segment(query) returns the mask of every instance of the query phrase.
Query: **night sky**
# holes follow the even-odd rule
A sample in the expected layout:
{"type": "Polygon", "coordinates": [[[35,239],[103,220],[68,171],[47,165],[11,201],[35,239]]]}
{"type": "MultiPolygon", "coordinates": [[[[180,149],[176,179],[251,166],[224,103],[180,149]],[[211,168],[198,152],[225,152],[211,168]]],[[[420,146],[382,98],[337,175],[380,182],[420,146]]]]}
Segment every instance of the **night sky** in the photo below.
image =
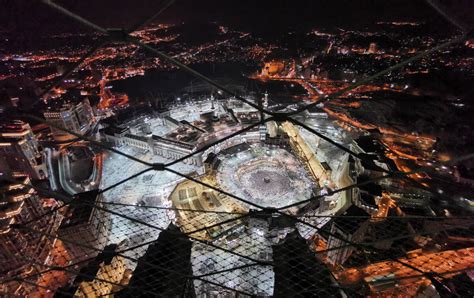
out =
{"type": "MultiPolygon", "coordinates": [[[[439,31],[446,36],[452,36],[455,29],[424,0],[273,0],[197,0],[176,0],[164,13],[157,18],[155,22],[174,23],[206,23],[213,21],[260,36],[274,38],[291,31],[304,32],[315,27],[327,30],[342,28],[357,30],[372,26],[379,21],[417,21],[427,23],[426,30],[439,31]]],[[[44,42],[43,36],[65,32],[72,33],[85,32],[91,34],[92,30],[63,15],[37,0],[0,0],[0,35],[9,41],[0,44],[0,53],[21,50],[34,50],[36,46],[44,42]]],[[[107,28],[130,28],[151,16],[168,1],[159,0],[56,0],[57,3],[93,22],[107,28]]],[[[448,9],[465,22],[469,22],[474,11],[474,0],[436,0],[442,2],[448,9]]],[[[205,31],[197,29],[196,34],[206,35],[205,31]]]]}
{"type": "MultiPolygon", "coordinates": [[[[250,29],[276,32],[292,27],[305,25],[346,26],[357,26],[371,24],[377,21],[394,20],[418,20],[432,22],[442,22],[441,17],[423,0],[290,0],[238,0],[198,0],[178,0],[158,19],[166,22],[197,21],[220,21],[250,29]]],[[[82,26],[78,26],[38,1],[30,0],[0,0],[0,26],[9,31],[14,31],[26,36],[37,33],[40,28],[44,32],[53,32],[83,30],[82,26]]],[[[165,1],[161,0],[60,0],[56,2],[75,12],[106,27],[129,27],[150,15],[161,7],[165,1]]],[[[468,13],[473,11],[474,1],[469,0],[441,1],[467,21],[468,13]]]]}

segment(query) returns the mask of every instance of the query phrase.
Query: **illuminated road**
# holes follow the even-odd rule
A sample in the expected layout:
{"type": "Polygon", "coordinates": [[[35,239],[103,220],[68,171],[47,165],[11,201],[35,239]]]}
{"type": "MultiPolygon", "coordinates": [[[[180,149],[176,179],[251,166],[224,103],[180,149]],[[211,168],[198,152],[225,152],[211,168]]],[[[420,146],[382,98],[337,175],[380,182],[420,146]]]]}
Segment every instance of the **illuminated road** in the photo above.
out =
{"type": "MultiPolygon", "coordinates": [[[[327,105],[322,108],[331,118],[338,120],[340,126],[349,131],[356,129],[366,130],[377,129],[382,133],[381,141],[387,150],[386,156],[394,161],[398,169],[407,172],[413,170],[409,162],[424,166],[424,162],[431,157],[431,150],[436,140],[432,136],[426,135],[411,134],[388,127],[381,126],[371,123],[362,122],[356,119],[350,117],[347,113],[334,109],[331,106],[327,105]]],[[[264,81],[268,80],[281,81],[285,81],[298,84],[304,88],[308,93],[307,97],[310,101],[315,102],[324,94],[330,94],[341,90],[350,86],[349,82],[324,79],[312,79],[298,78],[288,75],[275,74],[270,76],[262,75],[251,76],[251,78],[264,81]]],[[[393,86],[389,84],[382,84],[380,85],[364,85],[356,88],[341,95],[340,97],[349,96],[357,97],[353,93],[369,92],[387,90],[394,92],[405,92],[403,88],[393,86]]],[[[362,104],[356,101],[346,102],[342,100],[333,100],[330,105],[337,106],[355,108],[359,108],[362,104]]],[[[425,182],[419,180],[426,178],[430,178],[425,174],[414,174],[408,176],[421,182],[424,186],[428,186],[425,182]]],[[[288,73],[294,74],[294,64],[288,73]]]]}
{"type": "MultiPolygon", "coordinates": [[[[418,286],[427,281],[419,277],[421,273],[406,266],[398,262],[392,261],[386,261],[372,264],[361,268],[351,268],[335,274],[339,283],[343,285],[354,285],[360,283],[364,280],[369,283],[375,278],[379,278],[384,276],[388,278],[393,277],[399,286],[402,285],[418,286]],[[415,276],[412,278],[408,277],[415,276]]],[[[452,250],[434,253],[425,253],[409,258],[400,258],[399,261],[411,266],[415,267],[424,272],[433,272],[442,275],[447,278],[451,277],[462,272],[449,274],[448,272],[457,271],[461,271],[469,269],[474,266],[474,248],[464,248],[466,249],[452,250]]],[[[373,291],[377,291],[376,287],[371,287],[373,291]]]]}
{"type": "MultiPolygon", "coordinates": [[[[230,38],[219,42],[213,43],[208,44],[203,46],[200,46],[192,51],[186,52],[181,53],[173,56],[172,58],[177,59],[181,58],[184,56],[196,56],[202,52],[202,51],[221,45],[226,44],[235,39],[237,38],[230,38]]],[[[250,33],[242,33],[237,39],[241,39],[250,35],[250,33]]]]}

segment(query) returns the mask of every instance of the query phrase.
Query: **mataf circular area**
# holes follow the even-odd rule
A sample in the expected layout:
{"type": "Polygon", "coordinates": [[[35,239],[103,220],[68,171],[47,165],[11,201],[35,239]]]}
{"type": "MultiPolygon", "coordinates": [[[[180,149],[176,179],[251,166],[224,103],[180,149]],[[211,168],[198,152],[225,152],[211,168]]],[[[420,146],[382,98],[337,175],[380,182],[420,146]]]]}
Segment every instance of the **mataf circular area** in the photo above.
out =
{"type": "Polygon", "coordinates": [[[235,176],[240,185],[249,193],[249,195],[255,198],[262,198],[262,199],[275,196],[281,196],[290,191],[291,182],[289,177],[285,171],[281,171],[281,167],[279,161],[267,161],[259,159],[252,162],[248,165],[244,165],[239,168],[235,176]]]}
{"type": "Polygon", "coordinates": [[[297,157],[285,150],[280,148],[268,148],[263,146],[256,145],[247,150],[236,154],[220,156],[222,163],[219,168],[217,175],[217,180],[221,188],[227,191],[259,205],[263,207],[280,207],[307,199],[311,196],[311,192],[315,184],[311,177],[297,157]]]}

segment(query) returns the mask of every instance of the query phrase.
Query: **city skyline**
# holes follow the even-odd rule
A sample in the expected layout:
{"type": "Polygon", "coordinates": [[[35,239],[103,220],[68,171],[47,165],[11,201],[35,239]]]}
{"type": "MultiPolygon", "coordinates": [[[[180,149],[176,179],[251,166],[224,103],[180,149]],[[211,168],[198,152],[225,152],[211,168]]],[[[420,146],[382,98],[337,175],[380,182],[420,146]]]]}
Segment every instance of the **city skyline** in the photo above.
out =
{"type": "Polygon", "coordinates": [[[8,3],[0,37],[6,43],[0,55],[0,176],[1,262],[8,265],[0,273],[0,295],[38,297],[138,297],[292,297],[309,296],[364,297],[465,297],[473,294],[474,231],[473,211],[474,179],[472,103],[472,23],[467,16],[473,7],[466,1],[357,1],[250,1],[234,4],[211,0],[202,3],[154,1],[54,2],[8,3]]]}

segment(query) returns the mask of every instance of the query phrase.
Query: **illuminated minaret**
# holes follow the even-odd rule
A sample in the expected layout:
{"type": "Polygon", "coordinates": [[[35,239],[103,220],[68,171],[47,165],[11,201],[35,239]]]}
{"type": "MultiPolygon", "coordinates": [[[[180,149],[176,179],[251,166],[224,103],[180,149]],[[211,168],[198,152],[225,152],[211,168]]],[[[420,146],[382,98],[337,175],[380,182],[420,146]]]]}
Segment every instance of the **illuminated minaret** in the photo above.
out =
{"type": "Polygon", "coordinates": [[[267,109],[268,105],[268,92],[265,92],[263,102],[263,108],[266,109],[267,109]]]}
{"type": "MultiPolygon", "coordinates": [[[[265,123],[264,123],[260,125],[259,129],[260,135],[260,139],[262,142],[265,141],[267,132],[266,125],[265,123]]],[[[264,108],[262,109],[266,110],[268,106],[268,92],[266,92],[265,91],[264,96],[262,99],[261,108],[264,108]]],[[[262,111],[260,114],[262,118],[262,120],[265,115],[262,111]]]]}
{"type": "Polygon", "coordinates": [[[211,93],[211,99],[210,97],[211,103],[211,109],[213,110],[213,114],[212,119],[214,121],[218,121],[219,119],[218,111],[218,107],[214,105],[214,101],[215,99],[213,95],[211,93]]]}

